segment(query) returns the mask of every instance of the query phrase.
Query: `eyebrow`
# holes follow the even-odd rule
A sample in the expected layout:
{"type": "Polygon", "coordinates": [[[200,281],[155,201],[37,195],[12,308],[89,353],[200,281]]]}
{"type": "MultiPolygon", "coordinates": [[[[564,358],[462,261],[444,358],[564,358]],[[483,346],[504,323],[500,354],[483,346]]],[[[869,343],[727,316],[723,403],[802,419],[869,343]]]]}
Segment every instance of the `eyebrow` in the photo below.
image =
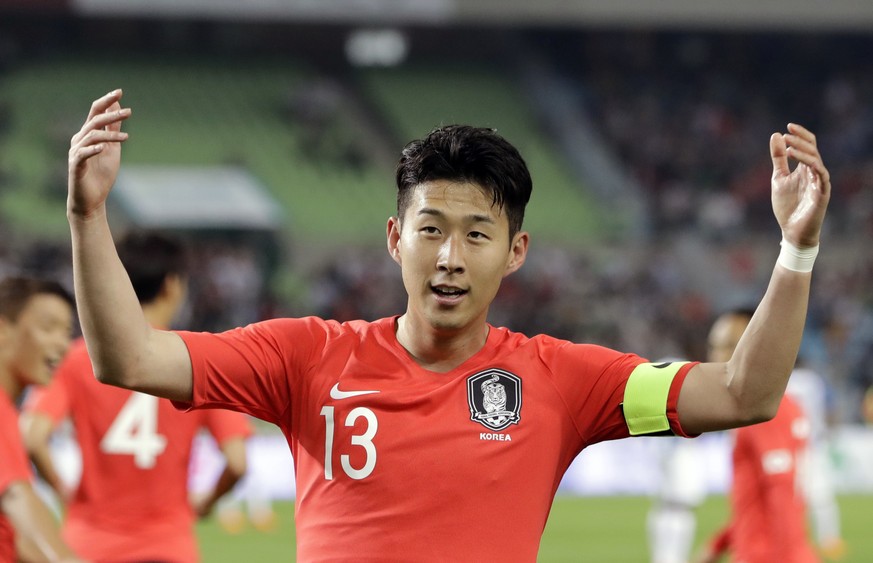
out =
{"type": "MultiPolygon", "coordinates": [[[[480,223],[497,224],[492,217],[486,215],[477,214],[473,214],[465,217],[465,219],[473,223],[480,223]]],[[[423,208],[416,213],[419,215],[428,215],[441,218],[445,218],[445,214],[440,210],[432,208],[423,208]]]]}

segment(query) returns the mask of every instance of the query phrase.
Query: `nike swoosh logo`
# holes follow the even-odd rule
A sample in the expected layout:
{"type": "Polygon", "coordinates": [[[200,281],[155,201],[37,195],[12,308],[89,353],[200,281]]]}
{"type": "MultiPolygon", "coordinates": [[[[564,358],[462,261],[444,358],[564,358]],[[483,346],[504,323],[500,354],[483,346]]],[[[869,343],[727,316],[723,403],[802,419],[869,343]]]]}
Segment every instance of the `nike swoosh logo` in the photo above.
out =
{"type": "Polygon", "coordinates": [[[330,389],[330,397],[335,400],[339,400],[364,395],[378,393],[381,391],[373,390],[349,391],[340,391],[338,382],[330,389]]]}

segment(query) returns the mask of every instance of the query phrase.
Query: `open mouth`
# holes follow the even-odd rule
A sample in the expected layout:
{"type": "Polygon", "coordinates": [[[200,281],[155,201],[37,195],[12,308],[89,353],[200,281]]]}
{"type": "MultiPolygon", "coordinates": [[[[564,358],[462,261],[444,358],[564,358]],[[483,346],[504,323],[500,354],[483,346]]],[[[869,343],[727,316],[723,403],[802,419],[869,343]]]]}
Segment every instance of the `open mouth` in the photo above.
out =
{"type": "Polygon", "coordinates": [[[457,287],[441,285],[436,286],[431,286],[431,289],[436,296],[442,301],[452,301],[457,300],[464,296],[469,291],[457,287]]]}

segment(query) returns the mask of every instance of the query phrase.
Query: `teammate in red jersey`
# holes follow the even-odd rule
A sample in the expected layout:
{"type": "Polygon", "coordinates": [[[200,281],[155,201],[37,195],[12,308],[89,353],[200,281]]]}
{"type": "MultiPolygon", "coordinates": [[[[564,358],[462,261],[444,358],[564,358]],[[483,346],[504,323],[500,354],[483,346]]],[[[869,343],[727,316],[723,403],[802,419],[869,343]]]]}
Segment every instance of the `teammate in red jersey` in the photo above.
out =
{"type": "MultiPolygon", "coordinates": [[[[810,542],[806,524],[806,510],[801,471],[804,465],[811,427],[808,419],[799,405],[789,394],[783,398],[775,417],[770,421],[738,429],[734,435],[731,504],[731,522],[716,535],[698,558],[699,563],[713,563],[721,559],[722,555],[730,553],[733,560],[745,563],[770,563],[777,561],[788,563],[813,563],[820,560],[810,542]]],[[[751,319],[748,313],[737,311],[721,315],[714,326],[711,338],[713,345],[727,349],[736,344],[751,319]]]]}
{"type": "Polygon", "coordinates": [[[27,385],[46,384],[69,346],[73,320],[72,296],[56,282],[11,276],[0,282],[0,562],[19,560],[76,561],[74,553],[62,540],[54,517],[32,489],[32,474],[19,430],[19,419],[16,405],[27,385]]]}
{"type": "MultiPolygon", "coordinates": [[[[251,433],[245,416],[231,411],[210,409],[191,413],[180,413],[169,401],[133,391],[103,385],[95,379],[85,342],[79,339],[62,362],[53,381],[28,399],[23,420],[26,444],[39,471],[68,505],[62,536],[80,554],[95,561],[140,561],[191,562],[199,560],[193,525],[196,515],[206,515],[220,496],[230,490],[246,470],[244,439],[251,433]],[[226,458],[225,470],[212,491],[202,499],[188,499],[188,471],[194,437],[202,427],[214,436],[226,458]],[[76,490],[70,492],[59,476],[49,451],[49,438],[58,423],[70,416],[82,456],[82,474],[76,490]]],[[[132,234],[119,243],[119,251],[146,318],[152,326],[167,329],[184,299],[185,288],[183,248],[176,240],[158,234],[132,234]]]]}
{"type": "Polygon", "coordinates": [[[768,289],[746,335],[727,363],[652,364],[637,356],[541,336],[530,338],[487,324],[487,313],[503,279],[523,265],[531,236],[520,228],[533,183],[518,150],[491,130],[462,126],[445,126],[404,147],[397,170],[398,215],[387,220],[387,250],[400,267],[408,299],[404,314],[374,322],[341,323],[313,318],[271,320],[218,335],[157,331],[143,320],[113,246],[104,203],[120,166],[123,121],[130,116],[118,89],[95,101],[81,130],[71,139],[68,214],[72,233],[76,290],[85,337],[100,380],[170,398],[190,407],[227,406],[277,423],[287,436],[296,463],[298,556],[301,560],[416,561],[534,560],[553,497],[565,468],[583,448],[600,440],[669,432],[682,435],[739,426],[773,418],[798,350],[809,295],[810,273],[830,192],[829,178],[811,133],[797,124],[771,136],[773,207],[785,240],[768,289]],[[800,163],[791,171],[789,155],[800,163]]]}

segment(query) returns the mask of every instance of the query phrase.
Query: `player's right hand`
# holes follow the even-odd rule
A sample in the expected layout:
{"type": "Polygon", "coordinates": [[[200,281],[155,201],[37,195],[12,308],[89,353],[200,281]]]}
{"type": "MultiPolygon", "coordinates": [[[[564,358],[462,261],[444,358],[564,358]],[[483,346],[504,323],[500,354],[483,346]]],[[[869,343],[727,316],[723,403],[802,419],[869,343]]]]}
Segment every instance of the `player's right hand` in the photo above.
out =
{"type": "Polygon", "coordinates": [[[120,106],[122,92],[119,88],[94,101],[87,118],[81,129],[72,137],[68,165],[68,190],[67,211],[69,217],[88,218],[97,211],[101,210],[115,181],[120,166],[121,148],[120,144],[127,139],[128,134],[121,131],[121,122],[130,116],[131,110],[120,106]]]}

